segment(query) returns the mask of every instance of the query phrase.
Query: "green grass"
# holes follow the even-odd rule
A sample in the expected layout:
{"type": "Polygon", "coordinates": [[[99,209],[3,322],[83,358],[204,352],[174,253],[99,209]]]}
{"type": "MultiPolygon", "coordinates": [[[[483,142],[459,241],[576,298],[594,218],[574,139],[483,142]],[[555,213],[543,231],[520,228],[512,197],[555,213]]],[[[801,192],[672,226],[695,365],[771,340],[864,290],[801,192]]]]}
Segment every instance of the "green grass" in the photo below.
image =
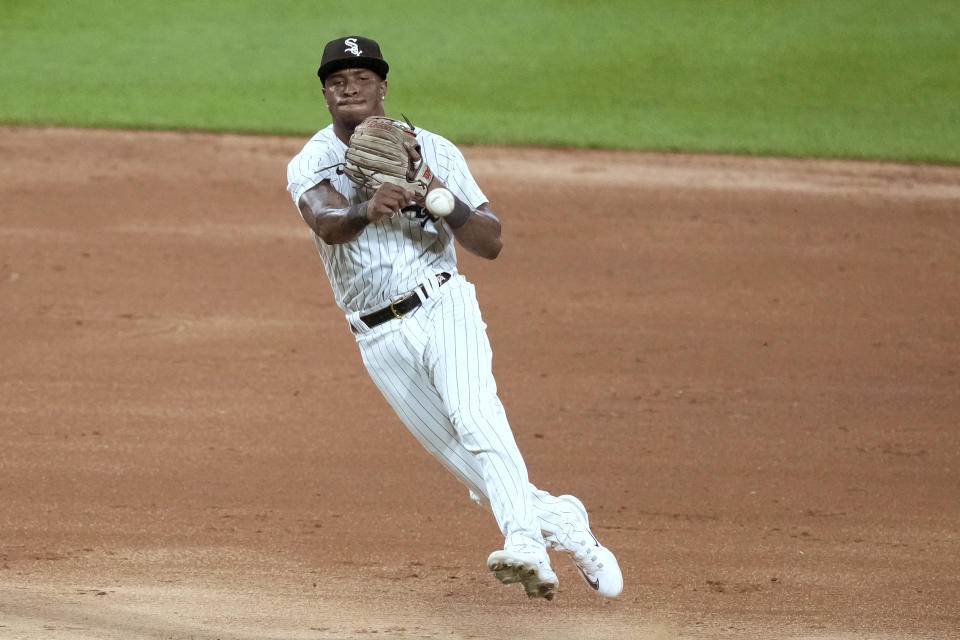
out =
{"type": "Polygon", "coordinates": [[[325,41],[356,32],[378,39],[391,66],[388,115],[407,114],[413,121],[461,142],[884,159],[958,164],[960,157],[960,3],[955,0],[809,0],[801,2],[767,0],[549,1],[523,3],[504,0],[334,3],[305,0],[252,1],[154,0],[1,0],[0,15],[0,122],[127,128],[176,128],[306,135],[329,122],[315,71],[325,41]]]}

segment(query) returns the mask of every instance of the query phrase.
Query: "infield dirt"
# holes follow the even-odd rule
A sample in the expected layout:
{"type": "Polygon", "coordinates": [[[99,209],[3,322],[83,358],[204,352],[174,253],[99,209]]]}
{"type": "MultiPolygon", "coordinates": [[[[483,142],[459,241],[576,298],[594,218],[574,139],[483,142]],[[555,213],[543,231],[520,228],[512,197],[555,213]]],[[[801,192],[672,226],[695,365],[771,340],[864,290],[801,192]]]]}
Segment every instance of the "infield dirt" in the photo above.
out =
{"type": "Polygon", "coordinates": [[[406,432],[368,379],[304,225],[285,191],[285,166],[303,139],[6,127],[0,138],[0,639],[633,638],[952,638],[960,621],[960,168],[563,150],[467,148],[465,154],[504,225],[505,251],[488,263],[461,251],[461,271],[476,284],[493,346],[499,389],[534,483],[555,493],[576,493],[591,511],[595,532],[619,557],[627,583],[621,599],[603,602],[586,588],[565,556],[553,555],[561,585],[555,602],[528,601],[518,587],[504,588],[485,571],[484,558],[502,542],[493,520],[406,432]]]}

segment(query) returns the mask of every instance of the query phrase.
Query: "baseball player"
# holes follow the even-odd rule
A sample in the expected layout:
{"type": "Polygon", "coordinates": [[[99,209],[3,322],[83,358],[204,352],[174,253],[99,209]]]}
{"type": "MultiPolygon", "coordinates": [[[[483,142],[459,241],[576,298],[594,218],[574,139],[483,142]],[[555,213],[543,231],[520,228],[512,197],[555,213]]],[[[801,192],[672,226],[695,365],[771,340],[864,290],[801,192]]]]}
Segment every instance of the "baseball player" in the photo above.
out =
{"type": "Polygon", "coordinates": [[[379,178],[376,168],[356,168],[364,156],[350,145],[369,133],[365,124],[384,116],[388,66],[376,41],[354,35],[331,40],[325,47],[318,72],[332,123],[315,134],[288,165],[288,191],[312,234],[338,306],[343,310],[369,375],[400,419],[421,444],[468,488],[473,499],[490,507],[504,537],[503,549],[489,554],[487,566],[503,584],[521,583],[528,596],[552,599],[559,584],[546,549],[569,552],[581,576],[593,590],[606,597],[615,597],[622,591],[622,575],[615,557],[590,531],[587,511],[575,496],[554,496],[532,485],[497,392],[491,368],[492,354],[472,284],[458,272],[454,238],[461,247],[483,258],[496,259],[502,247],[501,226],[457,147],[441,136],[402,122],[401,144],[412,165],[405,179],[359,184],[357,174],[379,178]],[[447,188],[454,196],[453,210],[441,219],[424,208],[425,194],[439,188],[447,188]]]}

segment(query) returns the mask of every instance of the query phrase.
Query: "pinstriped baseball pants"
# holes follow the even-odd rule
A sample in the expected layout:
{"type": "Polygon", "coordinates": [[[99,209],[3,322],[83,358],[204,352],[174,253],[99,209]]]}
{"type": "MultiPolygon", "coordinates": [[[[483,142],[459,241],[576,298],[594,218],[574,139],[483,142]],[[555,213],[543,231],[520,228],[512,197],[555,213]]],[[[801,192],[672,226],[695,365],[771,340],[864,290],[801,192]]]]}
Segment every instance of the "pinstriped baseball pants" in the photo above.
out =
{"type": "Polygon", "coordinates": [[[553,533],[572,525],[578,516],[565,510],[565,504],[529,483],[527,470],[498,396],[492,369],[492,353],[472,284],[458,274],[442,287],[430,286],[421,307],[403,319],[389,321],[372,329],[361,328],[356,337],[367,372],[408,429],[427,450],[468,487],[476,498],[488,503],[505,538],[504,548],[515,549],[544,544],[542,531],[553,533]]]}

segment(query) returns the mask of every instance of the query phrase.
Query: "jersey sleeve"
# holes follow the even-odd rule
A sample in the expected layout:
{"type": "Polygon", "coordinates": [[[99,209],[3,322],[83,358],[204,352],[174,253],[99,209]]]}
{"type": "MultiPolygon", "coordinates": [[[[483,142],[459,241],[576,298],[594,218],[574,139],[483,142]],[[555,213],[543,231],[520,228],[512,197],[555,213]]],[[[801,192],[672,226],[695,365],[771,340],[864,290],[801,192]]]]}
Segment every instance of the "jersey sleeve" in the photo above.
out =
{"type": "Polygon", "coordinates": [[[336,170],[342,160],[337,158],[331,153],[312,153],[309,144],[290,161],[287,168],[287,189],[291,196],[295,205],[299,206],[299,200],[306,191],[325,180],[330,180],[332,184],[336,175],[336,170]]]}
{"type": "Polygon", "coordinates": [[[434,172],[453,194],[475,209],[481,205],[489,201],[478,185],[471,173],[462,152],[451,142],[440,136],[431,135],[431,153],[432,157],[427,161],[434,172]]]}

